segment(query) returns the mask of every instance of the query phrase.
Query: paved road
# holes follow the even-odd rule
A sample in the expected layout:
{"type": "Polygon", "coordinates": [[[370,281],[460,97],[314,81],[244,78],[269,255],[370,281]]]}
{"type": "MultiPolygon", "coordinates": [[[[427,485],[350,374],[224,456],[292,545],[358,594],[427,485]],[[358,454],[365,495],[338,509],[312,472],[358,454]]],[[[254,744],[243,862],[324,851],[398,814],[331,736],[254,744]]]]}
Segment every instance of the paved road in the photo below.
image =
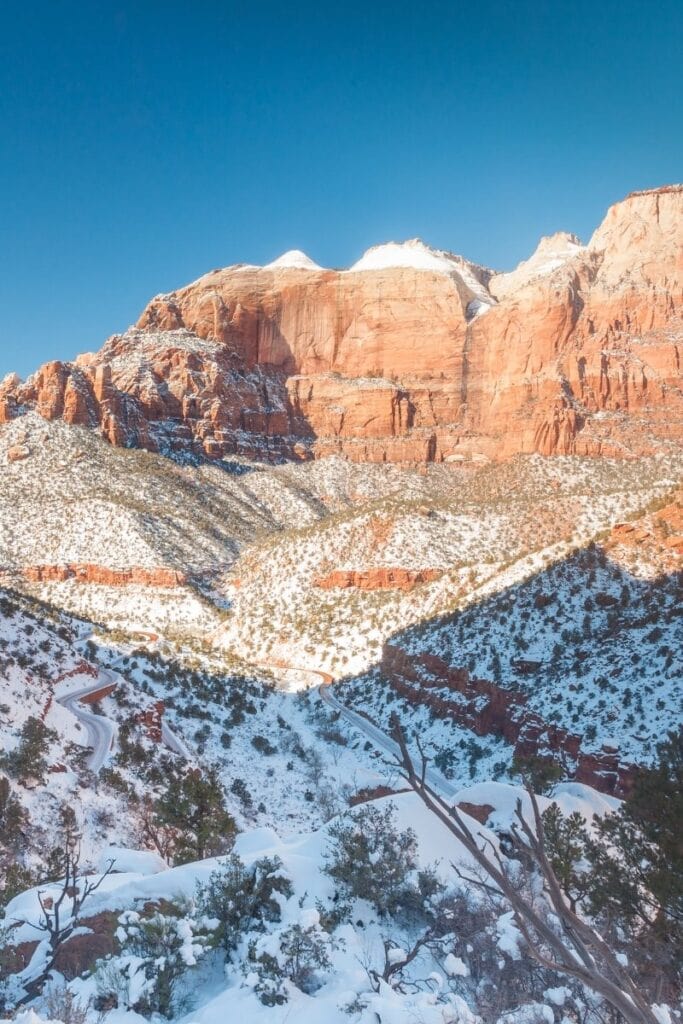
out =
{"type": "MultiPolygon", "coordinates": [[[[365,717],[347,707],[339,701],[332,691],[333,676],[321,670],[287,665],[271,665],[266,667],[282,671],[294,671],[316,677],[320,681],[318,692],[322,700],[341,715],[348,723],[367,737],[375,747],[387,754],[393,760],[399,756],[399,746],[385,733],[365,717]]],[[[448,780],[436,769],[427,767],[425,778],[428,786],[441,796],[447,799],[452,798],[461,787],[448,780]]]]}
{"type": "MultiPolygon", "coordinates": [[[[362,732],[375,746],[389,755],[393,762],[399,755],[399,749],[395,741],[366,718],[342,704],[333,693],[330,683],[326,680],[318,688],[319,695],[326,704],[339,712],[344,719],[356,729],[362,732]]],[[[447,799],[454,797],[461,787],[448,780],[440,773],[436,769],[428,767],[424,777],[428,786],[441,796],[447,799]]]]}
{"type": "Polygon", "coordinates": [[[93,750],[88,762],[88,768],[97,773],[105,765],[114,744],[117,730],[116,725],[109,719],[94,713],[81,703],[83,698],[104,688],[118,683],[118,676],[108,669],[101,669],[98,677],[89,686],[55,697],[56,701],[73,714],[84,727],[88,736],[88,741],[93,750]]]}

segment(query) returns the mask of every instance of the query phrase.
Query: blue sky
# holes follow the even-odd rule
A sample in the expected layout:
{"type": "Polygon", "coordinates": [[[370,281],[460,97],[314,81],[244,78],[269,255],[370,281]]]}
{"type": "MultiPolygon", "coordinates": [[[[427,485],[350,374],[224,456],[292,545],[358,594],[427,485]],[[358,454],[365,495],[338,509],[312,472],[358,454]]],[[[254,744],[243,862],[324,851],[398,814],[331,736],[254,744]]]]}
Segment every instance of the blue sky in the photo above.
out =
{"type": "Polygon", "coordinates": [[[540,235],[564,228],[587,238],[609,204],[634,189],[683,180],[683,6],[679,0],[538,2],[338,2],[261,3],[202,0],[183,2],[36,2],[3,4],[0,37],[0,376],[13,368],[24,376],[47,358],[71,358],[133,322],[149,298],[234,261],[267,262],[288,248],[302,248],[322,265],[347,266],[373,243],[416,236],[494,267],[509,268],[532,251],[540,235]]]}

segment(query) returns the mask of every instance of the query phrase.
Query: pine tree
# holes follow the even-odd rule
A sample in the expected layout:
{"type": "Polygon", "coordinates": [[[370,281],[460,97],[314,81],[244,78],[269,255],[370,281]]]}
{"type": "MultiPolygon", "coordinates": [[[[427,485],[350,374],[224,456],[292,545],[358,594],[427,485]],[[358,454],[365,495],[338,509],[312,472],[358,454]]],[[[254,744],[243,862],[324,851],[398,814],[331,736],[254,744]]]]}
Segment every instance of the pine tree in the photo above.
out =
{"type": "Polygon", "coordinates": [[[683,956],[683,848],[680,837],[680,824],[683,819],[683,726],[658,745],[658,761],[655,766],[640,770],[633,791],[617,812],[596,820],[596,837],[587,836],[586,851],[590,865],[590,888],[588,894],[593,910],[638,933],[642,946],[657,947],[657,959],[665,958],[673,964],[683,956]]]}
{"type": "Polygon", "coordinates": [[[197,769],[190,770],[185,775],[173,778],[165,792],[154,804],[154,814],[158,825],[172,830],[174,841],[173,857],[176,864],[182,864],[227,852],[232,846],[237,831],[234,820],[225,807],[225,794],[215,769],[211,768],[204,773],[197,769]]]}
{"type": "Polygon", "coordinates": [[[32,872],[21,864],[19,857],[26,846],[30,820],[28,813],[12,790],[9,778],[0,775],[0,908],[21,891],[30,887],[34,881],[32,872]]]}
{"type": "Polygon", "coordinates": [[[47,769],[47,761],[45,756],[49,742],[57,738],[56,733],[50,729],[38,718],[31,716],[25,722],[20,733],[19,744],[15,750],[4,756],[3,764],[7,772],[13,777],[23,781],[32,778],[42,779],[47,769]]]}
{"type": "Polygon", "coordinates": [[[549,859],[563,892],[570,902],[572,910],[576,910],[576,904],[585,892],[586,888],[585,874],[581,871],[580,866],[585,853],[586,831],[586,821],[577,811],[565,818],[556,803],[552,803],[543,814],[543,822],[549,859]]]}

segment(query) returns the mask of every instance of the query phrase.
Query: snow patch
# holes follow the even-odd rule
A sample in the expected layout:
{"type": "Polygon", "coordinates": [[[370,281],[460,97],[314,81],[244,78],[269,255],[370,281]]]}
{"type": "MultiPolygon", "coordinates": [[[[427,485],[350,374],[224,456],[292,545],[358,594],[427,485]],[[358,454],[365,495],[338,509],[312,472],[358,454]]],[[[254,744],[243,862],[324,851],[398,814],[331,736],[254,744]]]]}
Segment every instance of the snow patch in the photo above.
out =
{"type": "Polygon", "coordinates": [[[105,871],[109,863],[113,861],[113,872],[134,873],[144,876],[155,874],[168,869],[167,863],[157,854],[151,851],[138,851],[109,845],[103,852],[98,863],[98,871],[105,871]]]}
{"type": "Polygon", "coordinates": [[[413,239],[401,243],[390,242],[372,247],[366,251],[362,257],[349,268],[350,272],[356,272],[400,267],[446,274],[450,274],[461,269],[461,265],[466,262],[461,258],[447,252],[433,249],[419,239],[413,239]]]}
{"type": "Polygon", "coordinates": [[[286,252],[276,259],[265,265],[262,269],[266,270],[289,269],[299,269],[316,271],[324,269],[302,251],[297,249],[293,249],[286,252]]]}
{"type": "Polygon", "coordinates": [[[454,977],[468,977],[470,972],[469,969],[462,959],[449,952],[444,961],[444,967],[449,976],[454,977]]]}

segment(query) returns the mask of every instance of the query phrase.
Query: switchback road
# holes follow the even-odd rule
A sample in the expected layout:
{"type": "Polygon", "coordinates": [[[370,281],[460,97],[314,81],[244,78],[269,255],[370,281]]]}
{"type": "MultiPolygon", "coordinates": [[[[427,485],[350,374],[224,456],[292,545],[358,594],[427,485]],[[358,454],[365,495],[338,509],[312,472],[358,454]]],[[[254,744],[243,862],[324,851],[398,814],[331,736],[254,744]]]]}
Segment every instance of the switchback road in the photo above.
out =
{"type": "MultiPolygon", "coordinates": [[[[346,707],[333,693],[333,676],[321,670],[282,664],[273,664],[265,667],[275,670],[295,672],[315,677],[319,681],[318,692],[324,703],[339,713],[352,727],[366,736],[375,747],[388,755],[393,761],[399,757],[399,746],[385,733],[367,718],[357,712],[346,707]]],[[[442,774],[432,767],[428,767],[425,774],[425,780],[428,786],[445,799],[453,798],[461,787],[445,778],[442,774]]]]}
{"type": "Polygon", "coordinates": [[[106,717],[95,714],[82,703],[83,699],[111,686],[117,686],[119,676],[108,669],[101,669],[98,678],[86,687],[55,697],[56,701],[73,714],[86,730],[89,744],[93,749],[87,765],[94,772],[99,772],[106,762],[113,746],[118,727],[106,717]]]}

